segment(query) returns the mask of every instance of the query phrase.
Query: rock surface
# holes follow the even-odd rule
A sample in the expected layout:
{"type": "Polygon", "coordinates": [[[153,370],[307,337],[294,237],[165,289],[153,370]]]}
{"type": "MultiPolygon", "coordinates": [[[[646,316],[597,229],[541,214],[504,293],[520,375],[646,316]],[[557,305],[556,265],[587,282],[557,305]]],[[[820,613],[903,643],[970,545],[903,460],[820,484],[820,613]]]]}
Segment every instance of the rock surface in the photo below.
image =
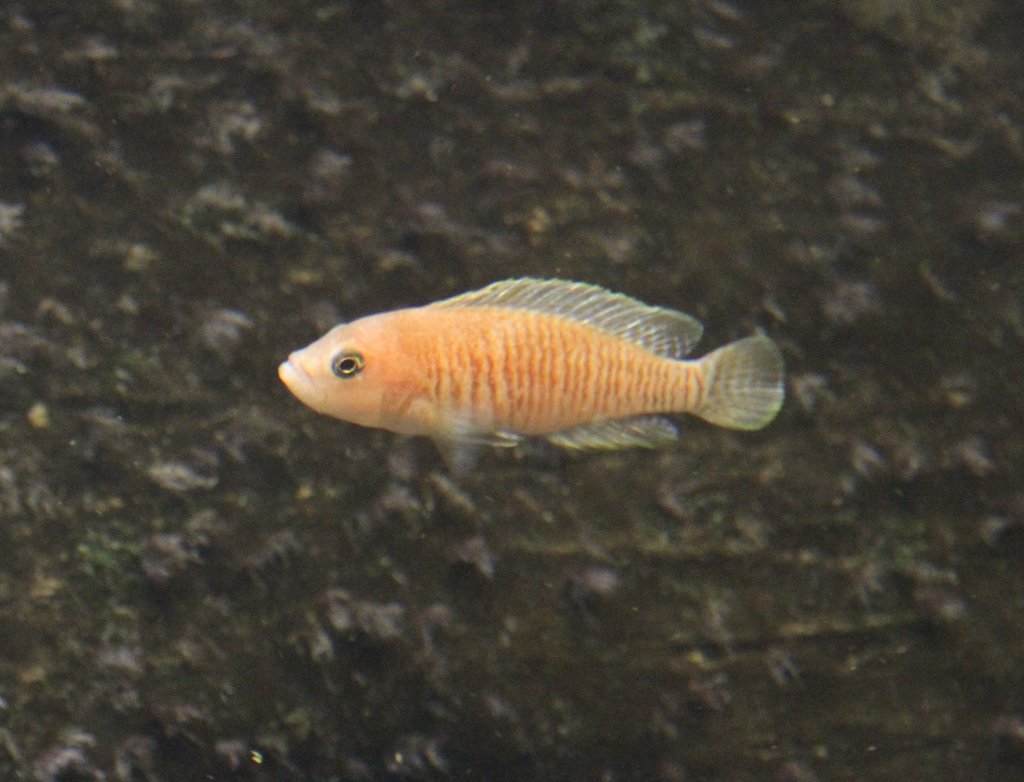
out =
{"type": "Polygon", "coordinates": [[[0,779],[40,780],[761,780],[1020,779],[1024,712],[1024,405],[1021,401],[1024,288],[1024,14],[1015,0],[522,2],[159,3],[135,0],[72,4],[19,0],[0,8],[0,779]],[[582,279],[694,314],[706,324],[704,351],[761,328],[781,342],[788,362],[789,399],[777,422],[759,434],[733,434],[687,419],[684,443],[672,451],[570,455],[536,444],[487,454],[469,475],[453,481],[432,446],[319,418],[290,398],[274,376],[280,358],[341,319],[450,295],[524,274],[582,279]]]}

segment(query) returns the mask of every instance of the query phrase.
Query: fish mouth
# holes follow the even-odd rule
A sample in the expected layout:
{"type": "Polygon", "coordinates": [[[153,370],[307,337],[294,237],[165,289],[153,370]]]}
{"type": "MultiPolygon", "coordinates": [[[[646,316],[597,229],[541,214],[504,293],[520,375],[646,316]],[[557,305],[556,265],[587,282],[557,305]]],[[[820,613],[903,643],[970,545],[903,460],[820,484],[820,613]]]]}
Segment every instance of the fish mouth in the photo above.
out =
{"type": "Polygon", "coordinates": [[[304,400],[315,395],[315,385],[312,378],[298,363],[294,363],[290,358],[280,364],[278,370],[279,377],[286,387],[296,396],[304,400]]]}

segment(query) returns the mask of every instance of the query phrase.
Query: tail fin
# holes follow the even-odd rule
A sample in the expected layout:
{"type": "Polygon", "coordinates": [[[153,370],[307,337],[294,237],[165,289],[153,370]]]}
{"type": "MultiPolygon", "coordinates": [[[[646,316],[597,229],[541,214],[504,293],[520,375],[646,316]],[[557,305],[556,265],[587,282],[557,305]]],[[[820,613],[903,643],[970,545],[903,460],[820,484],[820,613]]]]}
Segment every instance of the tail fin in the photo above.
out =
{"type": "Polygon", "coordinates": [[[774,418],[781,406],[784,398],[783,361],[780,351],[772,340],[761,334],[740,340],[713,351],[700,361],[707,384],[707,395],[703,406],[693,412],[708,422],[735,429],[751,430],[763,428],[774,418]]]}

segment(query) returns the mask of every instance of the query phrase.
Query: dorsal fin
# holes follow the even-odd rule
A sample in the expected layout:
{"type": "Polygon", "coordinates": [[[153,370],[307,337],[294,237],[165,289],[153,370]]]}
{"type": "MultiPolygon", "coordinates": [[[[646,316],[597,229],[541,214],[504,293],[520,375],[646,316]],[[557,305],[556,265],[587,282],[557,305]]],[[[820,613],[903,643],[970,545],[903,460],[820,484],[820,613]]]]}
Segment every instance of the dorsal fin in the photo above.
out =
{"type": "Polygon", "coordinates": [[[695,318],[678,311],[648,305],[622,294],[614,293],[596,285],[556,279],[519,278],[496,282],[482,289],[437,302],[428,306],[441,307],[502,307],[554,315],[585,323],[608,333],[628,340],[658,355],[676,359],[683,358],[701,338],[703,327],[695,318]]]}

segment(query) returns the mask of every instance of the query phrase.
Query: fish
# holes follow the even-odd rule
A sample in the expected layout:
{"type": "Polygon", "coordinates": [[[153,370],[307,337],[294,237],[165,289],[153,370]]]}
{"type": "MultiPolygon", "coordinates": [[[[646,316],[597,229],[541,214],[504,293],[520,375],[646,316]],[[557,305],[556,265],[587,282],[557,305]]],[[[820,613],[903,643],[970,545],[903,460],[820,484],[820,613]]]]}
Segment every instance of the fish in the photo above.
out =
{"type": "Polygon", "coordinates": [[[778,345],[763,333],[745,337],[693,360],[686,358],[702,336],[703,326],[693,317],[672,309],[654,306],[589,283],[526,277],[495,282],[483,288],[423,306],[392,310],[337,325],[313,343],[291,353],[279,368],[279,378],[296,398],[316,412],[358,425],[432,438],[446,451],[464,444],[514,446],[529,436],[542,437],[560,447],[585,450],[668,446],[677,440],[680,432],[669,416],[688,413],[716,425],[738,430],[757,430],[772,422],[784,401],[784,364],[778,345]]]}

